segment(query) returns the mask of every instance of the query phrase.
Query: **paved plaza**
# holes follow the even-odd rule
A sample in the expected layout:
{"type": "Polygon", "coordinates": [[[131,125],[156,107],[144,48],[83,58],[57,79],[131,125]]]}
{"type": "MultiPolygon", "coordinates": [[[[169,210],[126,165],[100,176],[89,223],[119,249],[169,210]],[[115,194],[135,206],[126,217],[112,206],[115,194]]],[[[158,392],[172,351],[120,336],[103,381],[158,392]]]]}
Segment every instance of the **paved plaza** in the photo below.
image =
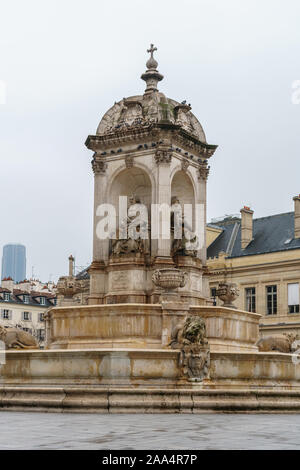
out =
{"type": "Polygon", "coordinates": [[[300,415],[289,414],[279,415],[206,414],[198,415],[131,415],[71,414],[4,412],[0,412],[0,449],[83,449],[87,450],[98,449],[208,449],[300,449],[300,415]]]}

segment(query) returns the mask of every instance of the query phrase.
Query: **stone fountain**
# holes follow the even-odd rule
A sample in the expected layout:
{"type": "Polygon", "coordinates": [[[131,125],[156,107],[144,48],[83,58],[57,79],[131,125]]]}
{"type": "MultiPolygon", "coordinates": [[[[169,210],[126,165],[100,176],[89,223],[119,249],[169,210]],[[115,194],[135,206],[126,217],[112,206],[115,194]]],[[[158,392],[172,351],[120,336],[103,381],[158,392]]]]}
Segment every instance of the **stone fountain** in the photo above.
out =
{"type": "Polygon", "coordinates": [[[219,286],[218,295],[225,305],[213,306],[209,295],[205,237],[206,215],[206,187],[209,170],[208,162],[217,147],[207,143],[203,128],[191,111],[191,106],[168,98],[156,88],[163,77],[157,70],[157,63],[153,56],[155,49],[151,46],[147,69],[141,78],[147,83],[144,94],[122,99],[104,114],[95,134],[88,137],[85,145],[93,151],[92,167],[94,172],[94,221],[93,260],[89,269],[89,293],[87,302],[79,304],[71,299],[82,287],[70,273],[59,281],[60,304],[48,311],[46,318],[47,345],[45,350],[25,349],[23,342],[6,344],[5,364],[0,365],[0,402],[3,409],[26,410],[104,412],[179,412],[186,413],[243,411],[247,412],[296,411],[300,410],[300,368],[290,348],[284,352],[271,341],[260,351],[257,345],[259,337],[259,314],[236,309],[233,303],[239,291],[228,281],[219,286]],[[171,204],[184,211],[179,227],[184,227],[181,239],[176,236],[175,211],[165,212],[171,204]],[[161,209],[163,221],[169,223],[170,238],[165,237],[155,210],[152,205],[161,209]],[[102,223],[110,204],[113,208],[116,226],[109,220],[102,223]],[[193,221],[198,218],[197,230],[193,231],[193,222],[187,221],[188,211],[190,207],[193,221]],[[148,210],[147,218],[136,220],[143,207],[148,210]],[[100,236],[105,226],[113,236],[100,236]],[[129,236],[132,223],[136,229],[136,237],[129,236]]]}

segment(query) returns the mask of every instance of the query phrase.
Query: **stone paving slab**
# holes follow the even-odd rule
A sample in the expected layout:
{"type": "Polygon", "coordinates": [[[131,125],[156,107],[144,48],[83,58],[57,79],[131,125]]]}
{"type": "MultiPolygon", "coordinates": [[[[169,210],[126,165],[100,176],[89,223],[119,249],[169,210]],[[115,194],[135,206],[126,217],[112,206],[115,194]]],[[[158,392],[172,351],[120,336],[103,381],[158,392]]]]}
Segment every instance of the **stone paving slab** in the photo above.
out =
{"type": "Polygon", "coordinates": [[[132,415],[126,414],[116,415],[58,414],[46,413],[0,412],[0,449],[82,449],[86,450],[99,449],[199,449],[300,449],[300,415],[288,414],[265,415],[221,414],[177,415],[132,415]]]}

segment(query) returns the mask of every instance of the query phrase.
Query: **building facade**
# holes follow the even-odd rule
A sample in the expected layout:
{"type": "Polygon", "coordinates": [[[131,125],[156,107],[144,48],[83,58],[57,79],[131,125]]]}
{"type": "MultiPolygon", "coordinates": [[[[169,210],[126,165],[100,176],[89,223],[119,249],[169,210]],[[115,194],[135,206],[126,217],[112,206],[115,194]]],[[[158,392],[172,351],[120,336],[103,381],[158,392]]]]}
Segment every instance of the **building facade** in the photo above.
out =
{"type": "Polygon", "coordinates": [[[56,305],[56,301],[55,286],[51,284],[47,285],[35,280],[25,281],[21,283],[17,284],[10,278],[6,278],[2,282],[0,289],[0,325],[7,327],[19,327],[36,337],[40,345],[43,346],[45,339],[45,326],[44,315],[48,309],[56,305]]]}
{"type": "Polygon", "coordinates": [[[26,249],[24,245],[16,244],[8,244],[3,247],[2,266],[2,274],[1,279],[10,277],[16,282],[23,281],[26,277],[26,249]]]}
{"type": "Polygon", "coordinates": [[[215,291],[219,283],[224,281],[236,283],[239,289],[239,296],[235,303],[238,309],[254,312],[261,314],[260,329],[262,336],[290,332],[300,332],[300,313],[299,308],[300,286],[300,195],[294,198],[294,212],[285,213],[257,219],[253,219],[253,211],[248,207],[241,208],[241,217],[228,217],[207,226],[208,262],[208,269],[211,297],[214,302],[219,303],[215,295],[215,291]]]}

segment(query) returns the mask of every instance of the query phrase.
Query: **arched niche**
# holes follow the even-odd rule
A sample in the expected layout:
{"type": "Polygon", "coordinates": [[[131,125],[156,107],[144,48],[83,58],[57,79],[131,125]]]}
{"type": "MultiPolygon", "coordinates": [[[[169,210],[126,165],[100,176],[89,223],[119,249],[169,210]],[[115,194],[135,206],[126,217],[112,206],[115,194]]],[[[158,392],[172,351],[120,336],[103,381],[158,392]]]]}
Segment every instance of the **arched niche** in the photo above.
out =
{"type": "Polygon", "coordinates": [[[191,179],[185,171],[179,170],[174,175],[172,179],[171,186],[171,197],[176,196],[179,200],[183,211],[184,209],[184,204],[192,204],[193,208],[193,216],[194,218],[195,206],[195,196],[193,184],[191,179]]]}
{"type": "MultiPolygon", "coordinates": [[[[109,201],[113,204],[116,210],[117,219],[116,222],[118,231],[119,221],[119,196],[127,196],[127,209],[130,205],[130,197],[134,195],[139,197],[141,204],[144,204],[147,208],[149,225],[148,227],[149,231],[148,235],[149,241],[145,244],[150,250],[150,219],[151,213],[152,191],[152,185],[150,177],[144,169],[134,166],[134,167],[123,169],[114,177],[109,187],[107,196],[109,201]]],[[[111,244],[109,250],[111,252],[111,244]]]]}
{"type": "Polygon", "coordinates": [[[118,173],[113,180],[109,188],[108,199],[115,207],[118,214],[119,196],[128,196],[128,204],[129,202],[129,197],[134,194],[140,197],[141,203],[146,205],[149,212],[151,206],[152,186],[150,178],[147,173],[143,169],[137,167],[127,168],[118,173]]]}

